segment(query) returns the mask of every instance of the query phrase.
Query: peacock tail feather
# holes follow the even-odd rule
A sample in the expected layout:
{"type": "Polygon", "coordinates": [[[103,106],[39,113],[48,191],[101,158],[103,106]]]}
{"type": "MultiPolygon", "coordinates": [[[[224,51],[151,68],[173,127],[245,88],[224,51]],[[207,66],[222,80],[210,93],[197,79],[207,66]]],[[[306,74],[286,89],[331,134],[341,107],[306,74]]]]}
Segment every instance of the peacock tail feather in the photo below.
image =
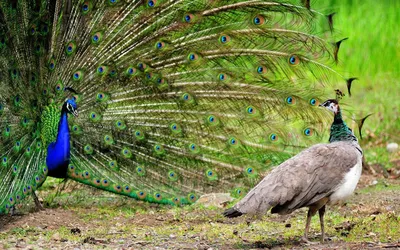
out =
{"type": "Polygon", "coordinates": [[[67,115],[70,140],[66,139],[70,156],[59,170],[64,172],[66,177],[91,186],[144,201],[166,204],[191,204],[202,194],[217,191],[229,192],[241,196],[259,181],[263,171],[287,158],[298,148],[318,142],[323,134],[326,116],[316,107],[334,85],[343,81],[343,77],[330,67],[335,60],[334,50],[330,42],[316,35],[316,26],[322,22],[328,22],[325,16],[296,2],[249,0],[214,1],[210,0],[110,0],[94,1],[72,0],[30,0],[26,1],[0,0],[0,112],[1,118],[0,161],[0,212],[4,213],[44,183],[49,171],[46,161],[49,146],[57,140],[63,105],[66,99],[72,99],[78,106],[79,116],[67,115]]]}

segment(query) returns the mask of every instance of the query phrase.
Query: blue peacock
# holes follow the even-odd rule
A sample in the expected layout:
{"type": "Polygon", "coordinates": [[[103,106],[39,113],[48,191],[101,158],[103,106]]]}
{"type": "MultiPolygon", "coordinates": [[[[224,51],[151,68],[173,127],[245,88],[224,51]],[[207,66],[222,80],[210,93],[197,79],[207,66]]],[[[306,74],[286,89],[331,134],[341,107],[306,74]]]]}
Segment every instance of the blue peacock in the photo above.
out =
{"type": "Polygon", "coordinates": [[[308,1],[298,2],[251,0],[216,1],[212,0],[103,0],[99,1],[67,0],[30,0],[26,1],[0,0],[0,130],[0,213],[6,213],[41,186],[48,176],[71,179],[94,187],[148,202],[164,204],[192,204],[203,194],[218,191],[230,192],[236,196],[242,196],[259,181],[264,170],[285,160],[298,150],[321,140],[328,116],[317,107],[336,84],[347,83],[331,66],[337,58],[338,51],[326,37],[331,37],[332,18],[311,9],[308,1]],[[322,27],[321,37],[316,34],[317,26],[322,27]]]}

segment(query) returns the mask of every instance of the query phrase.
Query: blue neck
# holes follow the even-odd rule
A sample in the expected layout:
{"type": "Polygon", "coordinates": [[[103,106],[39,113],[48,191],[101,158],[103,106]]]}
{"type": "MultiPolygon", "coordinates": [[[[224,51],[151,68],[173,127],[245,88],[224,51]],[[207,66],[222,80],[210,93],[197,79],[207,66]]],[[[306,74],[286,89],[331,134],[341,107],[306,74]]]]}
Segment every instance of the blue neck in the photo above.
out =
{"type": "Polygon", "coordinates": [[[49,171],[49,176],[62,178],[66,177],[67,170],[70,159],[70,137],[68,123],[68,119],[67,112],[63,110],[61,116],[58,127],[58,132],[57,136],[56,141],[52,143],[48,146],[47,153],[46,163],[49,171]]]}

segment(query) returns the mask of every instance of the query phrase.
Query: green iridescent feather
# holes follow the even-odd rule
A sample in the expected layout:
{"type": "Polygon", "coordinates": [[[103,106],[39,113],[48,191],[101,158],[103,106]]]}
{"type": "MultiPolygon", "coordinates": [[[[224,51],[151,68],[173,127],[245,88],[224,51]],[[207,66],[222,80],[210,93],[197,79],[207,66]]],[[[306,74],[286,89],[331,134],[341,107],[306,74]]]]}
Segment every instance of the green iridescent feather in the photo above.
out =
{"type": "Polygon", "coordinates": [[[329,66],[333,63],[333,49],[330,44],[330,30],[315,32],[315,26],[328,22],[322,13],[302,7],[298,2],[233,0],[225,1],[202,0],[154,1],[16,1],[0,0],[0,104],[1,128],[0,153],[2,164],[0,168],[0,212],[5,212],[41,185],[46,176],[46,148],[56,138],[62,105],[66,98],[75,98],[80,116],[68,119],[71,136],[71,162],[66,172],[69,178],[108,191],[146,201],[167,204],[183,204],[192,203],[203,194],[213,192],[230,192],[235,195],[243,195],[256,184],[264,172],[303,148],[320,141],[326,129],[326,115],[316,107],[321,100],[344,79],[329,66]],[[64,87],[69,87],[78,92],[64,91],[64,87]]]}

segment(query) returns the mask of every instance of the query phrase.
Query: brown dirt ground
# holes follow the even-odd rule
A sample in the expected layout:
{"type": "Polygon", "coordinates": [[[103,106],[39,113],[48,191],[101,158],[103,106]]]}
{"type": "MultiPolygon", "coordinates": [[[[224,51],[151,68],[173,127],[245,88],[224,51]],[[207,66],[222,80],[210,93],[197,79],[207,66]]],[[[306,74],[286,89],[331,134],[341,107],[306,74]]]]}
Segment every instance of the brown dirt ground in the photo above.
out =
{"type": "MultiPolygon", "coordinates": [[[[24,237],[18,237],[14,234],[6,239],[6,242],[0,242],[0,249],[4,248],[3,243],[7,243],[8,247],[19,249],[91,249],[95,248],[124,249],[238,249],[237,245],[231,245],[226,242],[212,242],[200,236],[196,243],[188,243],[171,236],[167,239],[160,239],[161,243],[156,247],[151,243],[133,235],[121,237],[117,229],[114,233],[116,237],[104,238],[95,236],[86,238],[83,242],[72,242],[55,235],[51,236],[50,240],[40,236],[50,231],[63,227],[69,229],[78,229],[82,231],[89,231],[101,226],[102,221],[93,220],[89,222],[82,219],[72,210],[60,208],[49,208],[43,211],[34,212],[18,216],[12,216],[8,215],[0,217],[0,233],[6,234],[17,228],[21,228],[25,230],[34,229],[32,234],[37,235],[35,243],[24,237]]],[[[386,190],[371,193],[359,192],[360,188],[369,186],[377,177],[370,175],[363,175],[358,188],[350,206],[343,205],[338,208],[339,213],[356,213],[362,216],[368,216],[383,213],[400,213],[400,190],[386,190]]],[[[137,228],[146,227],[165,227],[187,223],[183,220],[172,219],[168,212],[158,214],[145,214],[130,217],[118,216],[113,219],[113,225],[130,225],[137,228]]],[[[289,247],[293,249],[380,249],[385,248],[400,249],[400,239],[396,243],[385,244],[374,242],[352,243],[340,242],[333,239],[322,245],[301,245],[296,239],[289,247]]],[[[257,241],[249,242],[245,238],[239,248],[252,249],[268,248],[277,249],[287,249],[286,242],[281,236],[270,242],[263,242],[257,241]]],[[[299,213],[304,213],[304,211],[297,211],[289,216],[272,216],[271,220],[284,223],[288,217],[292,217],[299,213]]],[[[224,219],[217,222],[225,224],[232,224],[245,221],[247,219],[242,217],[232,220],[224,219]]],[[[206,219],[190,220],[190,227],[210,222],[206,219]]],[[[400,185],[400,179],[383,179],[391,184],[400,185]]],[[[208,215],[213,216],[221,212],[220,210],[210,210],[208,215]]],[[[84,213],[90,213],[97,208],[85,208],[84,213]]],[[[319,236],[313,236],[314,240],[319,236]]]]}

